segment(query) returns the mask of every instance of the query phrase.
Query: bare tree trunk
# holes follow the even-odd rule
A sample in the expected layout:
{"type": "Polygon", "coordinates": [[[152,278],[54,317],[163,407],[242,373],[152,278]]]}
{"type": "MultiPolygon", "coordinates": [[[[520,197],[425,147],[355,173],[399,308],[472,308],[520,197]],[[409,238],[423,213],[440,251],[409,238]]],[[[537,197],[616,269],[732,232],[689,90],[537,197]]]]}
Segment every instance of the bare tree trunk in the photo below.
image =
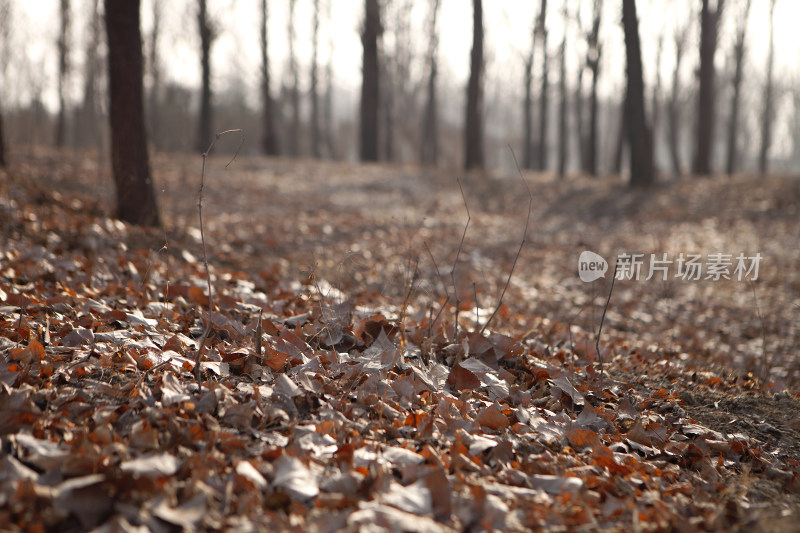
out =
{"type": "Polygon", "coordinates": [[[311,101],[311,150],[313,158],[321,158],[323,147],[320,120],[319,100],[318,89],[318,44],[319,22],[319,0],[314,0],[313,7],[312,54],[311,83],[310,91],[311,101]]]}
{"type": "Polygon", "coordinates": [[[599,42],[599,32],[601,20],[602,4],[602,0],[594,0],[593,9],[593,21],[591,30],[588,41],[589,48],[588,52],[587,63],[592,75],[589,110],[590,115],[589,132],[586,160],[587,160],[586,171],[590,176],[597,176],[598,172],[598,166],[597,162],[598,158],[598,99],[597,92],[601,54],[601,48],[599,42]]]}
{"type": "Polygon", "coordinates": [[[481,114],[482,103],[483,65],[483,29],[482,0],[473,0],[473,40],[471,54],[471,65],[468,85],[465,130],[465,169],[482,169],[484,165],[483,136],[481,114]]]}
{"type": "Polygon", "coordinates": [[[651,135],[650,144],[652,152],[654,174],[658,175],[658,168],[656,162],[656,155],[658,135],[661,113],[661,67],[663,48],[664,34],[660,33],[658,37],[655,65],[656,77],[652,93],[651,116],[651,135]]]}
{"type": "Polygon", "coordinates": [[[681,126],[680,101],[680,70],[685,49],[687,42],[687,26],[684,25],[675,31],[674,38],[674,43],[676,52],[675,61],[675,67],[673,73],[670,99],[668,106],[668,142],[671,161],[674,175],[680,177],[683,171],[683,165],[681,160],[679,143],[681,126]]]}
{"type": "Polygon", "coordinates": [[[730,121],[728,129],[726,169],[726,174],[731,175],[737,171],[738,163],[737,159],[738,147],[739,114],[741,85],[743,73],[742,69],[745,49],[746,28],[751,2],[750,0],[746,0],[743,15],[739,20],[734,48],[734,64],[733,93],[731,101],[730,116],[730,121]]]}
{"type": "Polygon", "coordinates": [[[271,96],[270,83],[270,70],[268,48],[268,23],[269,17],[267,0],[261,0],[261,16],[260,39],[261,61],[261,88],[262,112],[261,123],[262,129],[261,136],[261,150],[264,155],[274,156],[279,154],[278,141],[275,132],[275,128],[273,114],[273,101],[271,96]]]}
{"type": "Polygon", "coordinates": [[[289,155],[296,157],[300,154],[300,142],[299,138],[300,126],[300,108],[299,85],[299,75],[295,52],[295,16],[296,0],[289,0],[288,38],[289,43],[289,70],[292,81],[289,94],[292,111],[291,119],[289,127],[289,141],[288,146],[289,155]]]}
{"type": "Polygon", "coordinates": [[[121,220],[140,225],[159,226],[160,222],[157,204],[150,172],[144,113],[143,66],[142,43],[140,28],[140,0],[105,0],[105,16],[108,46],[108,58],[112,167],[116,187],[117,215],[121,220]]]}
{"type": "MultiPolygon", "coordinates": [[[[328,31],[328,46],[329,54],[326,66],[326,81],[324,105],[324,112],[325,124],[324,128],[325,136],[325,144],[327,147],[329,157],[333,159],[337,159],[337,155],[333,135],[333,119],[333,79],[332,58],[334,54],[334,49],[333,32],[328,31]]],[[[332,2],[327,2],[327,19],[329,27],[332,17],[332,2]]]]}
{"type": "Polygon", "coordinates": [[[55,145],[60,148],[65,145],[66,129],[66,112],[65,93],[69,68],[69,43],[70,21],[70,4],[69,0],[60,0],[60,30],[58,42],[59,63],[58,66],[58,112],[56,120],[55,139],[55,145]]]}
{"type": "Polygon", "coordinates": [[[625,37],[627,90],[626,95],[626,109],[627,127],[630,150],[630,186],[643,187],[651,185],[654,181],[651,149],[649,140],[650,135],[646,122],[643,78],[638,23],[635,0],[623,0],[623,22],[625,37]]]}
{"type": "Polygon", "coordinates": [[[762,139],[759,157],[759,171],[762,175],[768,173],[768,157],[772,139],[772,127],[774,100],[773,80],[774,62],[774,16],[775,0],[770,0],[769,15],[770,19],[769,42],[769,48],[767,62],[767,77],[764,92],[764,109],[762,117],[762,139]]]}
{"type": "Polygon", "coordinates": [[[160,89],[160,60],[158,50],[158,45],[160,33],[161,8],[161,4],[160,0],[153,0],[152,7],[153,25],[150,43],[149,63],[151,79],[151,84],[148,101],[148,117],[150,137],[151,141],[156,147],[160,145],[159,140],[159,118],[158,97],[160,89]]]}
{"type": "Polygon", "coordinates": [[[698,175],[709,175],[712,170],[711,166],[713,158],[715,111],[714,107],[715,93],[714,81],[715,75],[714,58],[717,45],[717,36],[720,16],[724,5],[724,0],[717,0],[715,9],[710,8],[710,0],[702,0],[701,19],[700,62],[700,81],[698,102],[696,150],[693,168],[693,172],[698,175]]]}
{"type": "Polygon", "coordinates": [[[383,119],[383,160],[390,162],[395,161],[395,142],[394,135],[396,126],[394,109],[395,99],[395,86],[392,73],[397,58],[386,53],[384,47],[384,54],[380,62],[381,74],[381,97],[379,101],[383,119]]]}
{"type": "Polygon", "coordinates": [[[538,164],[538,169],[542,171],[547,169],[548,165],[547,155],[548,153],[548,118],[549,104],[548,100],[549,88],[549,78],[547,32],[546,18],[547,10],[547,0],[541,0],[541,6],[539,23],[538,28],[541,38],[542,52],[542,60],[540,98],[539,125],[538,164]]]}
{"type": "Polygon", "coordinates": [[[7,166],[5,142],[3,121],[2,110],[0,110],[0,168],[4,168],[7,166]]]}
{"type": "Polygon", "coordinates": [[[530,51],[525,63],[524,76],[524,91],[523,114],[524,140],[524,154],[523,167],[526,169],[533,169],[534,165],[535,151],[533,133],[533,92],[532,88],[534,75],[533,70],[537,36],[538,32],[538,23],[534,21],[532,34],[532,38],[530,51]]]}
{"type": "Polygon", "coordinates": [[[102,66],[99,54],[102,39],[103,23],[100,11],[99,0],[92,0],[88,23],[87,33],[88,37],[85,44],[85,55],[83,77],[83,93],[81,105],[75,110],[73,129],[75,144],[82,147],[97,146],[100,138],[97,98],[98,92],[98,76],[102,66]]]}
{"type": "MultiPolygon", "coordinates": [[[[577,72],[577,77],[574,95],[575,119],[575,144],[578,166],[581,171],[585,171],[586,167],[586,163],[585,159],[586,155],[585,145],[586,141],[584,127],[584,106],[583,83],[584,71],[586,66],[583,58],[579,56],[577,72]]],[[[581,8],[582,2],[579,2],[577,7],[576,16],[576,22],[579,35],[584,35],[584,31],[581,14],[581,8]]]]}
{"type": "Polygon", "coordinates": [[[380,19],[380,8],[377,0],[365,0],[365,17],[362,35],[363,54],[360,126],[360,160],[365,161],[378,161],[379,78],[378,38],[382,31],[380,19]]]}
{"type": "Polygon", "coordinates": [[[567,30],[569,22],[569,17],[566,2],[563,7],[563,20],[564,30],[560,48],[559,89],[559,125],[558,135],[559,139],[558,158],[558,174],[559,178],[565,178],[568,148],[567,113],[568,99],[566,77],[566,59],[567,37],[567,30]]]}
{"type": "MultiPolygon", "coordinates": [[[[12,18],[12,7],[11,0],[0,0],[0,95],[2,95],[4,90],[4,86],[6,79],[6,72],[10,55],[10,33],[11,31],[10,22],[12,18]]],[[[6,147],[2,114],[3,110],[3,98],[0,96],[0,168],[7,167],[6,147]]]]}
{"type": "Polygon", "coordinates": [[[624,150],[627,142],[628,129],[627,126],[627,104],[626,106],[627,97],[624,97],[619,109],[619,124],[617,130],[617,136],[612,160],[611,171],[612,175],[618,175],[622,173],[622,162],[624,150]]]}
{"type": "Polygon", "coordinates": [[[198,136],[196,142],[196,148],[200,153],[205,152],[209,144],[213,139],[212,105],[210,53],[211,46],[215,36],[208,16],[206,0],[198,0],[198,13],[197,17],[201,49],[201,94],[198,127],[198,136]]]}
{"type": "Polygon", "coordinates": [[[427,54],[428,74],[427,92],[422,129],[420,158],[422,163],[436,165],[438,160],[438,126],[437,122],[438,108],[436,91],[438,36],[437,20],[439,8],[439,0],[434,0],[431,16],[429,49],[427,54]]]}

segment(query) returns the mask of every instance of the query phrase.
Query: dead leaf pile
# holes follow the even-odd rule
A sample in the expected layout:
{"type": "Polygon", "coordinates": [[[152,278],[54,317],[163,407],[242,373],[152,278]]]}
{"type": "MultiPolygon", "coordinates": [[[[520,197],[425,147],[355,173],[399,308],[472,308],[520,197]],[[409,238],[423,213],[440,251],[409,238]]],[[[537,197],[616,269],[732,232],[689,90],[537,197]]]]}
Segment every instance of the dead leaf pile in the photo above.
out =
{"type": "MultiPolygon", "coordinates": [[[[137,244],[158,242],[158,236],[84,211],[79,200],[16,186],[2,201],[0,220],[4,233],[0,291],[0,530],[78,531],[266,530],[357,531],[601,530],[694,531],[733,529],[759,522],[766,514],[796,512],[800,486],[798,457],[774,443],[797,436],[798,426],[774,428],[774,441],[736,425],[709,427],[694,418],[682,391],[742,391],[747,380],[687,374],[680,358],[612,344],[616,355],[600,375],[591,354],[547,343],[538,335],[477,334],[479,323],[465,318],[457,334],[450,318],[436,320],[426,312],[379,312],[368,300],[327,297],[315,279],[301,286],[265,270],[255,277],[240,270],[211,266],[219,308],[209,314],[203,267],[190,253],[165,253],[137,244]],[[193,375],[196,348],[207,319],[212,323],[198,386],[193,375]],[[751,487],[766,482],[784,498],[778,503],[760,500],[751,487]],[[660,375],[665,388],[649,388],[646,374],[660,375]]],[[[781,400],[796,409],[797,398],[784,394],[781,400]]]]}

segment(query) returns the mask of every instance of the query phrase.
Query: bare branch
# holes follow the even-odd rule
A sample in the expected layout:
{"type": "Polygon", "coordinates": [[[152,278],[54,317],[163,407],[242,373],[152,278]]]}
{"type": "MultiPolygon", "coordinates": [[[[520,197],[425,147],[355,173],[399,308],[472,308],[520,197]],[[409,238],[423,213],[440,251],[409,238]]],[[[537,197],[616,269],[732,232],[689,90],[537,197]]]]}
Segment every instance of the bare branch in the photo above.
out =
{"type": "Polygon", "coordinates": [[[206,162],[208,156],[211,152],[220,138],[224,135],[237,132],[241,134],[241,140],[239,146],[230,161],[225,165],[226,169],[237,157],[245,138],[243,130],[239,129],[232,129],[217,133],[206,151],[202,155],[201,176],[201,180],[198,197],[198,207],[200,230],[203,253],[203,258],[207,281],[209,303],[207,317],[206,328],[198,344],[197,349],[194,372],[199,386],[201,377],[200,366],[203,350],[211,330],[212,320],[211,315],[214,307],[213,296],[213,291],[207,255],[207,250],[204,232],[203,216],[202,212],[205,170],[206,162]]]}
{"type": "Polygon", "coordinates": [[[463,202],[468,216],[454,262],[451,272],[451,279],[454,291],[455,305],[455,329],[454,342],[458,342],[458,319],[460,303],[454,274],[463,245],[468,228],[471,220],[471,216],[468,207],[464,191],[459,178],[456,179],[461,193],[463,202]]]}
{"type": "Polygon", "coordinates": [[[509,148],[520,178],[527,190],[529,198],[529,202],[526,220],[521,241],[507,278],[506,282],[499,299],[497,305],[487,321],[481,329],[480,334],[482,335],[491,322],[502,305],[503,299],[508,288],[509,284],[522,250],[527,238],[527,233],[532,210],[533,195],[527,182],[523,176],[518,162],[514,152],[509,144],[509,148]]]}

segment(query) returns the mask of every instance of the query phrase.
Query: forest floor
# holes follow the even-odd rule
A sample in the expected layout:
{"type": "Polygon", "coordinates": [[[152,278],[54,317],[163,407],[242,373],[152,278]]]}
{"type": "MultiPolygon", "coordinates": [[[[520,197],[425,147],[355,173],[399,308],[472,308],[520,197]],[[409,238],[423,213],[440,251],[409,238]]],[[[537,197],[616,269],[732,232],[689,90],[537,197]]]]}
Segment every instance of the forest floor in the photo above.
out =
{"type": "Polygon", "coordinates": [[[717,177],[664,182],[646,191],[631,190],[617,180],[526,174],[528,188],[515,172],[481,175],[397,165],[365,165],[241,157],[227,167],[225,157],[211,157],[206,168],[202,217],[213,293],[209,297],[197,209],[201,158],[158,154],[152,163],[165,229],[136,229],[109,218],[115,192],[104,163],[91,155],[36,150],[0,176],[0,530],[95,531],[251,530],[372,531],[588,530],[617,531],[795,531],[800,507],[800,179],[789,177],[717,177]],[[585,284],[578,276],[578,256],[593,250],[609,263],[605,277],[585,284]],[[616,256],[644,253],[640,279],[618,279],[609,298],[616,256]],[[679,255],[701,254],[701,280],[677,277],[679,255]],[[705,279],[714,267],[713,254],[731,254],[730,279],[705,279]],[[737,255],[761,256],[757,278],[752,271],[739,280],[735,272],[737,255]],[[651,256],[669,259],[667,278],[646,279],[651,256]],[[210,315],[211,325],[197,379],[194,360],[210,315]]]}

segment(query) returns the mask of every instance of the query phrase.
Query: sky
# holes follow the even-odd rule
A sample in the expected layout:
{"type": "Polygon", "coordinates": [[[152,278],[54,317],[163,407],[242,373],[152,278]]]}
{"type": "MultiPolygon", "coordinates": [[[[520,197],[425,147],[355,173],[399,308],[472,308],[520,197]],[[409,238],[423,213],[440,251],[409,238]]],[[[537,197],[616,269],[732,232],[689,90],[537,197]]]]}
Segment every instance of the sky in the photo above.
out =
{"type": "MultiPolygon", "coordinates": [[[[57,58],[55,48],[58,31],[58,0],[10,0],[14,11],[12,29],[15,53],[4,77],[4,105],[26,101],[33,87],[40,87],[47,107],[55,108],[57,58]]],[[[259,64],[258,33],[260,0],[208,0],[210,12],[221,32],[213,47],[214,88],[219,91],[241,79],[255,104],[259,64]]],[[[533,0],[495,0],[484,3],[487,74],[491,87],[509,87],[510,96],[521,90],[522,65],[531,41],[531,28],[540,3],[533,0]]],[[[359,32],[363,8],[363,0],[320,0],[323,12],[320,59],[324,65],[332,48],[335,84],[348,90],[360,87],[361,47],[359,32]]],[[[189,86],[199,86],[199,68],[193,0],[160,0],[164,23],[161,51],[167,78],[189,86]]],[[[671,36],[676,25],[685,25],[699,5],[699,0],[638,0],[646,84],[652,85],[655,75],[656,44],[660,35],[665,35],[661,72],[663,83],[667,86],[675,60],[671,36]]],[[[471,41],[471,3],[467,0],[441,0],[440,70],[443,83],[455,86],[467,83],[471,41]]],[[[775,15],[776,76],[790,82],[798,77],[800,0],[777,0],[775,15]]],[[[605,95],[616,94],[624,82],[624,52],[618,0],[606,0],[601,35],[604,48],[600,91],[605,95]]],[[[749,21],[748,83],[757,83],[764,78],[768,41],[768,0],[753,0],[749,21]]],[[[270,0],[270,50],[275,91],[287,64],[287,40],[288,0],[270,0]]],[[[301,70],[301,88],[306,87],[311,55],[312,0],[296,0],[296,52],[301,70]]],[[[421,55],[428,45],[427,19],[432,0],[391,0],[393,6],[411,10],[414,50],[421,55]]],[[[730,54],[733,26],[742,0],[728,0],[717,57],[718,66],[722,67],[730,54]]],[[[553,58],[563,33],[561,2],[550,0],[548,14],[549,42],[553,58]]],[[[72,0],[74,18],[72,35],[76,42],[86,35],[85,24],[93,0],[72,0]]],[[[572,25],[568,37],[568,68],[573,78],[584,45],[572,25]]],[[[698,37],[695,23],[684,67],[683,80],[688,85],[697,61],[696,42],[698,37]]],[[[146,38],[152,25],[153,0],[142,0],[142,31],[146,38]]],[[[572,17],[580,4],[584,24],[588,26],[592,0],[568,0],[572,17]]],[[[80,98],[80,76],[74,76],[69,91],[74,99],[80,98]]],[[[80,44],[72,58],[75,70],[79,73],[82,55],[80,44]]],[[[394,20],[387,15],[383,23],[391,29],[394,20]]],[[[411,75],[421,73],[421,59],[411,75]]],[[[391,45],[391,33],[387,33],[386,46],[391,45]]]]}

